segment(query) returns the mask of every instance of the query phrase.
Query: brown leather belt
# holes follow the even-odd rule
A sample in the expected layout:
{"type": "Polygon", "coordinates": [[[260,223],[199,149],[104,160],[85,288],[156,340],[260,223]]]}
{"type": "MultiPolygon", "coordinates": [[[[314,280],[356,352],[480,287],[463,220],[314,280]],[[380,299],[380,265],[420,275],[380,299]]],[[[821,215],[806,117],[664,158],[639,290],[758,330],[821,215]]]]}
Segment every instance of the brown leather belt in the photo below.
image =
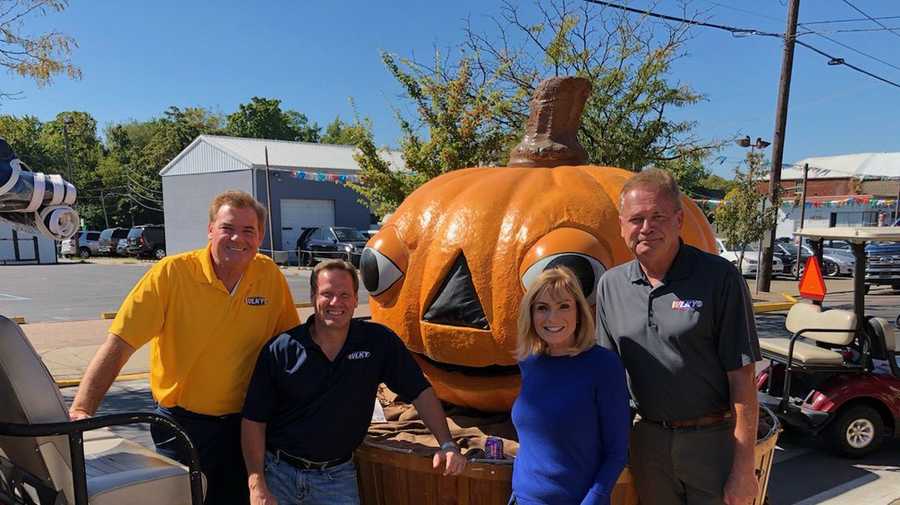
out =
{"type": "Polygon", "coordinates": [[[641,417],[642,420],[661,426],[667,429],[689,429],[707,427],[725,423],[729,421],[734,417],[731,410],[712,414],[692,419],[667,421],[663,420],[655,420],[641,417]]]}

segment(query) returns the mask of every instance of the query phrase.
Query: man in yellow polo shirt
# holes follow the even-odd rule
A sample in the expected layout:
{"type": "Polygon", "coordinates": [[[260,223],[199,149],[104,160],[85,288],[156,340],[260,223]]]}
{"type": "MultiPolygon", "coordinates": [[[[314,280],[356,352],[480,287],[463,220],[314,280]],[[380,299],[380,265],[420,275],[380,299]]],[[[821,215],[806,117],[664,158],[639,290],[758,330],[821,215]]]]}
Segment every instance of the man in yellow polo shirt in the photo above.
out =
{"type": "MultiPolygon", "coordinates": [[[[73,420],[93,416],[113,381],[134,351],[148,342],[151,346],[151,389],[160,413],[173,417],[186,431],[198,449],[202,469],[207,479],[206,504],[248,504],[247,478],[240,445],[240,413],[254,364],[262,346],[271,337],[298,325],[299,321],[286,280],[275,264],[267,257],[256,253],[262,242],[266,211],[252,196],[244,192],[228,191],[217,196],[210,205],[207,247],[163,259],[147,272],[125,299],[104,343],[90,363],[69,412],[73,420]]],[[[163,430],[150,429],[158,452],[183,462],[187,460],[179,443],[163,430]]]]}

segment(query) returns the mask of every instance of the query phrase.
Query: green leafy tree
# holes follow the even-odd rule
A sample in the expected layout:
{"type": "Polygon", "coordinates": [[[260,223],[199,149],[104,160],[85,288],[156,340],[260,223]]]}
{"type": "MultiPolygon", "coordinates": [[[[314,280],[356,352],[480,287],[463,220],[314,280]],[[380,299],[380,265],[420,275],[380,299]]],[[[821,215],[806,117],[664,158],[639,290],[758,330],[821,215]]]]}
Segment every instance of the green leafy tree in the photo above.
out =
{"type": "Polygon", "coordinates": [[[19,159],[35,170],[39,170],[48,165],[48,157],[45,147],[40,141],[41,131],[43,127],[43,123],[33,116],[25,116],[19,117],[3,114],[0,118],[0,137],[8,142],[19,159]]]}
{"type": "Polygon", "coordinates": [[[281,101],[277,99],[253,97],[249,103],[241,104],[238,110],[227,117],[226,133],[233,136],[295,141],[318,142],[320,129],[316,123],[310,124],[308,119],[304,114],[290,110],[284,112],[281,108],[281,101]]]}
{"type": "Polygon", "coordinates": [[[326,126],[325,131],[320,140],[321,143],[326,144],[353,145],[360,134],[366,135],[365,126],[355,123],[343,122],[339,116],[326,126]]]}
{"type": "MultiPolygon", "coordinates": [[[[382,201],[389,207],[399,197],[383,198],[402,186],[412,189],[435,175],[466,166],[503,164],[527,117],[530,97],[543,79],[564,74],[585,77],[592,83],[592,93],[584,109],[579,137],[591,163],[638,170],[651,165],[672,170],[688,191],[708,174],[701,161],[721,142],[700,142],[693,133],[694,122],[674,119],[673,112],[701,101],[705,98],[684,84],[670,81],[671,64],[682,55],[689,25],[656,23],[654,19],[601,8],[587,2],[547,1],[535,2],[536,16],[528,20],[517,3],[505,2],[491,32],[478,31],[467,23],[460,50],[449,59],[438,54],[431,64],[402,59],[398,65],[393,56],[383,55],[384,62],[416,109],[416,121],[399,117],[402,134],[401,144],[406,172],[392,176],[381,171],[377,177],[363,172],[363,183],[357,187],[367,202],[382,201]],[[363,188],[381,181],[387,186],[363,188]]],[[[373,157],[371,167],[380,165],[373,157]]]]}
{"type": "MultiPolygon", "coordinates": [[[[392,212],[406,196],[426,181],[443,173],[465,167],[503,164],[519,133],[503,120],[512,104],[502,93],[493,88],[493,83],[474,81],[469,59],[463,59],[450,76],[441,65],[441,57],[437,52],[433,69],[405,59],[398,61],[393,55],[383,54],[382,59],[388,69],[402,86],[406,95],[416,105],[419,121],[418,126],[398,114],[402,135],[400,146],[405,167],[401,170],[388,164],[383,155],[373,144],[371,134],[356,135],[356,144],[360,151],[357,160],[361,167],[361,182],[350,186],[361,194],[365,203],[379,216],[392,212]]],[[[357,127],[367,127],[357,122],[357,127]]]]}
{"type": "MultiPolygon", "coordinates": [[[[55,76],[63,74],[71,78],[77,79],[81,77],[81,70],[70,61],[71,51],[78,46],[73,38],[55,31],[37,34],[29,33],[25,28],[25,21],[36,16],[62,11],[69,5],[67,0],[0,0],[0,65],[19,76],[34,80],[40,87],[49,84],[55,76]]],[[[5,90],[0,90],[0,98],[18,94],[5,90]]]]}
{"type": "Polygon", "coordinates": [[[776,225],[778,206],[767,202],[766,195],[757,191],[765,173],[762,153],[752,152],[747,154],[747,167],[746,172],[736,168],[734,186],[726,195],[722,202],[715,210],[715,218],[719,234],[729,246],[738,252],[738,269],[742,267],[744,252],[749,245],[758,241],[776,225]]]}

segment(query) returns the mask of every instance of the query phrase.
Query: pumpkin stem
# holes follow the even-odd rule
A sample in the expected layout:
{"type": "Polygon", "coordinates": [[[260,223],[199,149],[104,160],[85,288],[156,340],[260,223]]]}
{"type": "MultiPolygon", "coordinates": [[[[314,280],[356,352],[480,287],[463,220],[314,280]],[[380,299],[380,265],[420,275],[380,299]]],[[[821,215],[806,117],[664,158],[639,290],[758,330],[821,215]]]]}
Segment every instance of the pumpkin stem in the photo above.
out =
{"type": "Polygon", "coordinates": [[[577,140],[577,132],[581,123],[581,115],[591,90],[591,84],[587,79],[579,77],[555,77],[542,81],[533,95],[530,105],[530,114],[526,124],[525,133],[521,143],[511,151],[508,165],[514,167],[552,167],[564,165],[584,165],[587,160],[587,153],[577,140]]]}

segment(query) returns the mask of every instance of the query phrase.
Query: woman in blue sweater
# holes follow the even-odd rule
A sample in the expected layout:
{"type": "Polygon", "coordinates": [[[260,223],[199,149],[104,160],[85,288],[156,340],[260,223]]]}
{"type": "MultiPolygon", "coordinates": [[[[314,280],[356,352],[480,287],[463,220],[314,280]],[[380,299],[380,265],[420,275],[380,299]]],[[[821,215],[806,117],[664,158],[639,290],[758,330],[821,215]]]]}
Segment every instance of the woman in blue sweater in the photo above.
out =
{"type": "Polygon", "coordinates": [[[521,391],[512,409],[512,419],[518,434],[520,445],[514,465],[511,504],[524,505],[608,505],[613,487],[626,463],[630,428],[630,415],[624,370],[617,355],[596,345],[592,313],[576,277],[566,268],[556,267],[543,272],[529,288],[522,301],[518,323],[519,342],[517,350],[522,379],[521,391]]]}

